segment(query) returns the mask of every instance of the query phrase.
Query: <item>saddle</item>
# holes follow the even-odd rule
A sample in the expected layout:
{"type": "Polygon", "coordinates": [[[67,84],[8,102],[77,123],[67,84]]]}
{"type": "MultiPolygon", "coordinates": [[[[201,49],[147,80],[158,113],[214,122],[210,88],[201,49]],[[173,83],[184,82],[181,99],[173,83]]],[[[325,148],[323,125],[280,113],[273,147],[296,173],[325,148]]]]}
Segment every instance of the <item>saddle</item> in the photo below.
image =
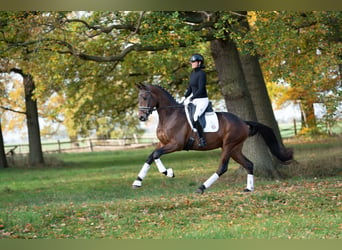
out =
{"type": "MultiPolygon", "coordinates": [[[[217,116],[212,107],[212,103],[210,101],[205,111],[198,119],[205,133],[206,132],[215,132],[219,129],[217,116]]],[[[187,117],[190,125],[194,131],[194,125],[195,123],[193,118],[195,113],[196,107],[193,103],[189,103],[188,107],[188,111],[189,117],[187,117]]]]}

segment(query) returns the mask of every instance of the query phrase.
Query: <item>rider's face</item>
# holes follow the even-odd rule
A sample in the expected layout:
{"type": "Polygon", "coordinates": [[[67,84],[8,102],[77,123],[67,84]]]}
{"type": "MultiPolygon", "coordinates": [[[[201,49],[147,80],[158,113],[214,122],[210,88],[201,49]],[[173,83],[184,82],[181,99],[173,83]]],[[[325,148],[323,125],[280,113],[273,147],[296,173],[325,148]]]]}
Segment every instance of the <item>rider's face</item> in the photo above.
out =
{"type": "Polygon", "coordinates": [[[193,61],[195,62],[191,62],[191,65],[193,69],[198,67],[200,63],[199,61],[193,61]]]}

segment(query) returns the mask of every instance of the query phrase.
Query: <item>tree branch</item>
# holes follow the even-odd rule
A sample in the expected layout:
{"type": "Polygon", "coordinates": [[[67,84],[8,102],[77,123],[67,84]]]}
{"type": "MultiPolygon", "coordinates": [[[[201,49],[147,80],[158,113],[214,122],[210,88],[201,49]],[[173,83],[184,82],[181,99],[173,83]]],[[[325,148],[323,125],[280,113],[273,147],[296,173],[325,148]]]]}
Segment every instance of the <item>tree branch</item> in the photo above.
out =
{"type": "MultiPolygon", "coordinates": [[[[50,50],[62,54],[66,54],[68,53],[84,60],[100,62],[116,62],[123,61],[126,55],[127,55],[133,51],[161,51],[175,46],[174,44],[150,45],[146,46],[136,43],[131,43],[127,42],[127,45],[119,54],[110,56],[100,56],[92,55],[79,51],[76,47],[65,40],[62,40],[49,38],[40,39],[31,41],[19,42],[6,42],[11,47],[18,47],[22,46],[25,47],[39,43],[49,45],[52,43],[58,44],[65,49],[50,50]]],[[[203,40],[208,41],[215,39],[212,32],[209,29],[214,27],[216,16],[216,12],[182,12],[181,15],[187,22],[192,22],[197,25],[183,24],[190,26],[194,32],[203,30],[204,28],[210,31],[205,35],[201,35],[203,40]]],[[[124,29],[132,31],[130,36],[138,33],[145,13],[146,12],[142,11],[136,25],[124,24],[113,25],[106,27],[98,25],[91,25],[87,22],[81,19],[65,19],[64,22],[67,23],[76,22],[80,23],[90,30],[95,30],[101,33],[109,33],[114,29],[124,29]]],[[[176,46],[183,47],[187,47],[186,42],[181,42],[176,46]]],[[[45,50],[49,50],[47,47],[45,50]]]]}
{"type": "Polygon", "coordinates": [[[145,13],[145,11],[143,11],[140,13],[140,17],[139,17],[137,26],[135,27],[135,31],[132,33],[134,34],[138,33],[139,30],[142,22],[143,17],[145,13]]]}
{"type": "Polygon", "coordinates": [[[26,112],[15,110],[4,106],[0,106],[1,109],[13,112],[21,114],[25,114],[26,116],[26,112]]]}
{"type": "MultiPolygon", "coordinates": [[[[121,53],[115,56],[106,56],[108,57],[90,55],[85,53],[79,53],[77,56],[81,59],[85,60],[89,60],[99,62],[106,62],[123,61],[124,57],[128,54],[133,51],[161,51],[172,47],[175,45],[169,44],[165,44],[157,46],[143,46],[139,44],[132,44],[124,49],[121,53]]],[[[181,43],[180,42],[179,47],[185,47],[188,46],[184,43],[181,43]]]]}
{"type": "MultiPolygon", "coordinates": [[[[82,24],[85,26],[90,30],[98,31],[97,33],[90,35],[87,36],[91,38],[92,38],[101,34],[101,33],[105,33],[107,34],[111,32],[112,30],[116,29],[120,30],[119,29],[129,30],[133,32],[136,32],[138,28],[133,25],[127,24],[119,24],[111,25],[107,27],[98,25],[91,25],[85,21],[81,19],[66,19],[65,18],[64,23],[68,23],[77,22],[82,24]]],[[[141,22],[142,15],[139,19],[139,22],[141,22]]]]}

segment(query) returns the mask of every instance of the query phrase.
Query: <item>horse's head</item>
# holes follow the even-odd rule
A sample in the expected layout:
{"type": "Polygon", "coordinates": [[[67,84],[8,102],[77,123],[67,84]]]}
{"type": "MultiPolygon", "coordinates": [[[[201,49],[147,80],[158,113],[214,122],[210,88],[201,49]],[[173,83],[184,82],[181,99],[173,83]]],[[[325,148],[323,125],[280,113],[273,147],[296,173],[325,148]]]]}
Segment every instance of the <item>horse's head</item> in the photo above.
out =
{"type": "Polygon", "coordinates": [[[147,121],[149,116],[153,111],[155,108],[157,104],[156,98],[155,98],[151,88],[149,85],[145,85],[145,84],[140,83],[136,85],[138,87],[139,91],[138,101],[139,109],[139,114],[138,114],[140,121],[147,121]]]}

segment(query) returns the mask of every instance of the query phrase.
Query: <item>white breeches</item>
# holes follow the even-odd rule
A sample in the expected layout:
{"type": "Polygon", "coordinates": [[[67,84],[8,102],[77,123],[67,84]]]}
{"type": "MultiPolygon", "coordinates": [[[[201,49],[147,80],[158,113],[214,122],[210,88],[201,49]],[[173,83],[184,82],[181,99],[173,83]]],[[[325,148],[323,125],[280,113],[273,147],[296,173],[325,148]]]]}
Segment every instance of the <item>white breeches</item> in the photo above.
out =
{"type": "MultiPolygon", "coordinates": [[[[198,119],[198,117],[200,117],[205,111],[209,103],[209,98],[205,97],[206,98],[199,98],[193,99],[192,103],[196,106],[196,111],[195,109],[194,118],[193,116],[195,123],[198,119]]],[[[187,107],[188,103],[189,105],[190,100],[189,100],[191,96],[189,96],[184,102],[187,107]]],[[[186,111],[188,110],[186,106],[186,110],[186,111]]]]}

